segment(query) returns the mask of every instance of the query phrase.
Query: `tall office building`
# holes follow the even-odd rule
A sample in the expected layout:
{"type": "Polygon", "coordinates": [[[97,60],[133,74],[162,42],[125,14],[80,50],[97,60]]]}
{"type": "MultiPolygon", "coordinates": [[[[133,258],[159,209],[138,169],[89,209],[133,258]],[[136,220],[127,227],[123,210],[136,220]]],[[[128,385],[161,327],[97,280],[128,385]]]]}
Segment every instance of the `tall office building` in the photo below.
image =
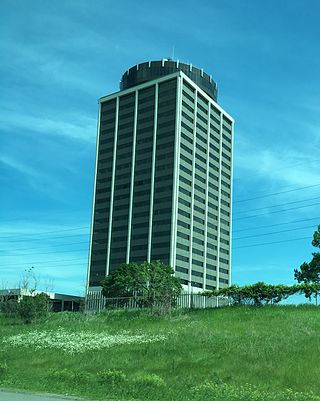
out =
{"type": "Polygon", "coordinates": [[[127,70],[122,77],[119,92],[103,97],[99,100],[99,114],[94,194],[88,278],[88,287],[93,290],[99,286],[100,281],[122,263],[160,260],[172,267],[186,289],[209,290],[230,284],[231,239],[232,155],[233,131],[233,119],[217,103],[217,85],[208,74],[190,64],[165,59],[138,64],[127,70]]]}

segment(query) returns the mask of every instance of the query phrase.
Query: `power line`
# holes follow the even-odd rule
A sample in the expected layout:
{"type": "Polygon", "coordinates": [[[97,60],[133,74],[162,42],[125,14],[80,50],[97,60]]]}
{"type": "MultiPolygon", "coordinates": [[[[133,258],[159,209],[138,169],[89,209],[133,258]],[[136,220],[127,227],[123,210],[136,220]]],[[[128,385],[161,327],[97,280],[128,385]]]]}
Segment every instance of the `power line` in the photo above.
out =
{"type": "MultiPolygon", "coordinates": [[[[83,236],[89,236],[89,233],[85,233],[81,234],[77,234],[64,236],[58,236],[46,238],[33,238],[19,239],[13,240],[10,238],[16,238],[13,236],[0,237],[0,238],[5,239],[11,243],[33,241],[42,241],[83,236]]],[[[262,213],[250,216],[237,217],[232,220],[240,220],[244,219],[257,217],[268,214],[280,213],[284,212],[298,209],[302,208],[311,207],[320,204],[320,203],[316,203],[309,205],[304,205],[292,208],[262,213]]],[[[38,233],[24,234],[29,237],[36,235],[49,234],[63,232],[68,232],[72,231],[85,229],[90,226],[82,226],[69,229],[58,230],[50,231],[46,231],[38,233]]],[[[294,223],[299,222],[312,220],[320,217],[316,217],[311,219],[307,219],[290,222],[274,224],[248,228],[234,231],[237,232],[270,227],[294,223]]],[[[254,211],[277,207],[296,203],[303,202],[310,200],[319,199],[319,196],[314,198],[310,198],[298,201],[294,201],[276,205],[272,205],[268,207],[259,208],[247,210],[246,212],[254,211]]],[[[264,197],[275,195],[277,194],[295,191],[313,187],[319,186],[320,184],[315,184],[315,185],[298,188],[287,191],[283,191],[276,193],[263,196],[264,197]]],[[[69,244],[53,245],[48,245],[52,247],[61,246],[68,246],[83,243],[88,243],[88,241],[81,242],[77,242],[69,244]]],[[[275,234],[278,232],[274,232],[269,234],[265,234],[243,237],[237,239],[252,238],[258,236],[275,234]]],[[[22,249],[28,250],[35,249],[40,249],[38,248],[18,248],[17,250],[22,249]]],[[[293,229],[291,230],[283,230],[279,232],[294,231],[298,229],[293,229]]],[[[43,254],[55,253],[55,251],[52,252],[40,253],[43,254]]],[[[257,197],[255,198],[246,199],[248,200],[261,198],[263,197],[257,197]]],[[[32,254],[19,254],[22,256],[30,255],[32,254]]],[[[73,252],[71,251],[59,251],[62,252],[73,252]]],[[[14,255],[6,255],[9,256],[16,256],[14,255]]]]}
{"type": "MultiPolygon", "coordinates": [[[[0,237],[0,238],[5,239],[9,239],[5,242],[13,242],[13,243],[17,242],[40,241],[50,240],[53,239],[68,238],[82,236],[89,236],[90,234],[89,232],[87,233],[78,234],[63,236],[58,236],[46,238],[33,238],[21,239],[12,240],[13,236],[7,237],[0,237]]],[[[279,213],[283,211],[291,210],[295,210],[295,209],[313,206],[320,203],[315,203],[315,204],[299,206],[299,207],[289,209],[285,209],[277,211],[267,212],[251,216],[237,217],[232,220],[237,220],[249,218],[256,217],[267,214],[279,213]]],[[[257,209],[250,209],[245,212],[249,212],[259,210],[287,205],[310,200],[319,199],[320,197],[313,198],[308,198],[303,200],[290,202],[285,203],[277,205],[272,205],[268,207],[265,207],[257,209]]],[[[77,230],[81,228],[75,228],[71,229],[61,230],[61,232],[70,231],[77,230]]],[[[59,230],[45,233],[49,233],[60,232],[59,230]]],[[[80,229],[86,228],[85,226],[80,229]]],[[[35,234],[29,234],[32,235],[37,235],[35,234]]],[[[39,235],[40,233],[36,234],[39,235]]]]}
{"type": "MultiPolygon", "coordinates": [[[[79,230],[86,229],[90,228],[90,226],[82,226],[68,229],[49,231],[40,232],[36,233],[29,233],[24,234],[22,238],[18,237],[19,238],[18,242],[27,241],[31,240],[32,241],[43,240],[47,238],[31,238],[23,239],[24,236],[36,236],[44,234],[48,234],[73,231],[79,230]]],[[[302,200],[287,202],[280,204],[267,206],[238,212],[237,215],[243,213],[273,208],[302,202],[319,199],[320,197],[313,197],[311,198],[307,198],[302,200]]],[[[48,238],[49,239],[68,238],[68,237],[84,235],[88,235],[91,233],[89,232],[85,233],[65,236],[59,236],[48,238]]],[[[6,239],[10,242],[15,242],[18,240],[11,241],[12,238],[16,238],[18,236],[10,235],[8,236],[1,236],[0,239],[6,239]]],[[[294,190],[299,190],[305,188],[307,188],[320,185],[319,183],[315,185],[296,189],[294,190]]],[[[302,206],[301,207],[313,206],[314,204],[310,205],[302,206]]],[[[254,199],[258,199],[256,198],[250,198],[249,200],[254,199]]],[[[240,201],[236,201],[233,203],[242,202],[240,201]]],[[[236,220],[241,218],[233,218],[236,220]]],[[[247,216],[250,217],[256,217],[254,216],[247,216]]],[[[283,193],[287,191],[282,192],[277,193],[283,193]]],[[[294,191],[293,189],[289,191],[294,191]]]]}
{"type": "Polygon", "coordinates": [[[292,192],[315,187],[320,186],[320,182],[319,184],[316,184],[308,186],[301,187],[294,189],[284,191],[280,191],[275,193],[268,194],[260,196],[249,198],[236,201],[232,202],[235,203],[245,202],[248,201],[258,199],[269,197],[281,194],[286,193],[292,192]]]}
{"type": "Polygon", "coordinates": [[[35,266],[39,264],[55,263],[73,261],[79,260],[86,261],[87,263],[88,259],[86,258],[74,258],[70,259],[63,259],[59,260],[43,261],[27,262],[16,264],[5,264],[8,266],[13,267],[30,265],[31,264],[35,266]]]}
{"type": "Polygon", "coordinates": [[[309,205],[305,205],[297,207],[286,209],[275,211],[267,212],[254,215],[250,216],[241,217],[237,218],[232,219],[234,220],[239,220],[251,218],[258,217],[263,215],[270,214],[280,213],[293,210],[309,207],[313,206],[318,205],[320,204],[320,202],[309,205]]]}
{"type": "Polygon", "coordinates": [[[280,204],[267,206],[259,208],[246,210],[247,211],[241,211],[236,214],[238,214],[261,210],[268,209],[276,207],[278,207],[293,204],[304,202],[312,200],[315,200],[320,199],[320,196],[317,197],[309,198],[306,199],[289,202],[287,202],[280,204]]]}
{"type": "Polygon", "coordinates": [[[87,247],[86,249],[69,250],[59,251],[60,252],[55,251],[43,252],[34,254],[34,253],[17,254],[13,255],[3,255],[3,257],[13,257],[28,256],[32,256],[45,255],[55,253],[55,254],[59,253],[67,253],[71,252],[88,251],[87,247]]]}
{"type": "Polygon", "coordinates": [[[320,219],[320,216],[317,216],[312,218],[306,219],[304,219],[287,222],[279,223],[268,225],[259,226],[255,227],[249,227],[247,228],[234,230],[233,233],[245,231],[260,229],[272,227],[284,225],[297,223],[301,222],[312,221],[310,220],[320,219]]]}
{"type": "MultiPolygon", "coordinates": [[[[235,230],[232,232],[238,232],[273,227],[281,225],[291,224],[295,223],[308,221],[316,219],[320,219],[320,217],[314,217],[310,219],[297,220],[289,222],[281,223],[266,225],[255,227],[251,227],[243,229],[235,230]]],[[[67,238],[83,236],[89,236],[89,232],[84,234],[79,234],[64,236],[57,236],[49,238],[37,238],[27,239],[23,240],[23,239],[12,240],[6,241],[12,243],[22,242],[35,241],[43,241],[55,239],[67,238]]],[[[319,203],[309,205],[305,205],[298,207],[280,210],[278,211],[269,212],[258,214],[251,216],[246,216],[238,218],[234,218],[233,220],[240,220],[244,219],[257,217],[268,214],[280,213],[283,212],[297,209],[307,207],[313,206],[319,204],[319,203]]],[[[66,246],[79,244],[84,243],[89,243],[89,241],[84,241],[80,242],[76,242],[69,244],[65,244],[53,245],[49,244],[48,246],[54,247],[59,246],[66,246]]],[[[30,248],[22,247],[24,248],[15,248],[18,250],[22,250],[39,249],[38,247],[30,248]]]]}
{"type": "MultiPolygon", "coordinates": [[[[89,226],[81,226],[83,227],[78,227],[69,229],[59,230],[43,232],[31,233],[22,234],[25,236],[34,236],[45,234],[57,233],[62,232],[73,231],[82,229],[89,228],[89,226]]],[[[11,235],[9,236],[1,236],[0,239],[12,238],[16,237],[11,235]]]]}
{"type": "MultiPolygon", "coordinates": [[[[295,228],[277,231],[266,233],[258,234],[242,237],[235,238],[232,240],[239,240],[264,236],[294,231],[310,228],[314,228],[314,225],[310,226],[300,227],[295,228]]],[[[293,240],[285,240],[281,241],[275,241],[266,243],[249,245],[241,246],[237,246],[233,248],[235,249],[256,246],[272,244],[280,243],[284,242],[293,241],[293,240]]],[[[282,223],[266,226],[261,226],[257,228],[264,228],[272,226],[277,226],[285,224],[291,224],[297,222],[312,220],[311,218],[306,220],[299,220],[292,222],[282,223]]],[[[33,254],[27,253],[28,254],[5,255],[2,257],[7,257],[12,256],[16,257],[25,256],[34,256],[33,254]]],[[[86,249],[75,250],[71,250],[59,251],[59,253],[87,251],[86,249]]],[[[37,253],[37,255],[44,255],[58,252],[54,251],[50,251],[52,252],[37,253]]],[[[74,243],[67,245],[72,245],[77,244],[84,243],[88,244],[87,240],[86,242],[74,243]]],[[[294,239],[294,240],[305,239],[310,239],[310,237],[303,237],[298,239],[294,239]]],[[[50,263],[50,260],[45,262],[36,262],[39,263],[50,263]]],[[[57,260],[53,262],[60,262],[63,260],[57,260]]],[[[249,229],[239,230],[237,231],[244,231],[249,229]]],[[[79,260],[77,259],[69,259],[72,260],[79,260]]],[[[32,249],[32,248],[24,248],[27,249],[32,249]]],[[[28,264],[27,262],[23,265],[28,264]]],[[[38,248],[33,248],[34,249],[38,248]]],[[[35,264],[37,263],[32,263],[35,264]]]]}
{"type": "MultiPolygon", "coordinates": [[[[30,248],[29,247],[17,248],[15,246],[15,250],[34,250],[45,249],[49,247],[61,247],[73,245],[84,244],[88,244],[89,246],[89,241],[82,241],[80,242],[69,243],[55,244],[57,245],[48,244],[43,248],[36,247],[30,248]]],[[[6,250],[1,250],[4,251],[6,250]]]]}
{"type": "MultiPolygon", "coordinates": [[[[320,163],[320,159],[316,159],[312,160],[308,159],[307,161],[295,163],[296,164],[289,165],[286,167],[282,167],[284,168],[277,169],[277,172],[281,171],[285,171],[289,169],[291,169],[297,166],[308,164],[309,166],[314,164],[318,164],[319,161],[320,163]]],[[[295,184],[286,184],[288,185],[283,185],[279,187],[279,189],[291,187],[297,185],[295,184]]],[[[239,180],[239,178],[235,177],[236,180],[239,180]]]]}
{"type": "Polygon", "coordinates": [[[310,237],[299,237],[301,238],[297,238],[286,240],[276,241],[263,243],[240,246],[233,247],[233,249],[247,248],[261,246],[273,244],[277,244],[287,242],[299,241],[300,240],[310,239],[310,237]]]}
{"type": "Polygon", "coordinates": [[[48,238],[31,238],[25,239],[9,240],[5,242],[13,243],[20,242],[37,241],[41,241],[54,239],[67,238],[83,236],[89,236],[89,233],[85,233],[83,234],[77,234],[65,236],[59,236],[48,238]]]}
{"type": "Polygon", "coordinates": [[[312,226],[308,226],[296,228],[283,230],[266,233],[259,234],[246,236],[242,237],[233,238],[234,242],[236,240],[240,240],[249,238],[253,238],[257,237],[270,235],[282,233],[287,232],[295,231],[309,228],[313,228],[314,226],[313,224],[312,226]]]}
{"type": "MultiPolygon", "coordinates": [[[[51,264],[48,266],[39,266],[39,268],[44,268],[42,269],[51,268],[59,268],[61,267],[66,268],[70,266],[79,266],[86,267],[88,264],[88,260],[86,260],[82,262],[76,262],[65,264],[67,263],[63,262],[60,264],[51,264]]],[[[12,265],[8,265],[9,268],[13,267],[18,269],[21,268],[25,268],[29,266],[31,264],[29,263],[30,264],[12,265]]],[[[33,264],[36,269],[38,267],[37,264],[33,264]]],[[[40,271],[39,273],[41,273],[40,271]]]]}

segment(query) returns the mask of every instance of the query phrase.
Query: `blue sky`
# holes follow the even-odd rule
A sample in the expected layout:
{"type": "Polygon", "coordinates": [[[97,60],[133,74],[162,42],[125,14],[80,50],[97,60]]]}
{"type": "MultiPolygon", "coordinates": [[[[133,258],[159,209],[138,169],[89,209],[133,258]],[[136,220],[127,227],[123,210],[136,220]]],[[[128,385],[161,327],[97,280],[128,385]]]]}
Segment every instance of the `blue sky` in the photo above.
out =
{"type": "Polygon", "coordinates": [[[312,256],[311,237],[320,221],[320,111],[319,2],[311,0],[231,1],[138,1],[93,1],[2,0],[0,6],[0,72],[1,76],[0,119],[0,287],[15,287],[32,265],[39,280],[38,288],[70,293],[81,294],[85,288],[93,183],[98,97],[117,91],[122,73],[129,67],[139,62],[172,56],[173,46],[175,58],[205,69],[218,83],[218,103],[236,119],[234,157],[234,228],[232,280],[241,284],[262,280],[272,283],[293,283],[293,269],[312,256]]]}

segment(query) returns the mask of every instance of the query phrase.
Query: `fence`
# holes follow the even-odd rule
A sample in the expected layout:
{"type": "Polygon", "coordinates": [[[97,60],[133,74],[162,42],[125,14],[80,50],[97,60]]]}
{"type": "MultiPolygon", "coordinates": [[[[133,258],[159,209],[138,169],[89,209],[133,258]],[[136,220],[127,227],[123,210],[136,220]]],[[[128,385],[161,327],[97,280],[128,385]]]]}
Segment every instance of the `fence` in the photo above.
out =
{"type": "MultiPolygon", "coordinates": [[[[86,297],[85,304],[85,312],[98,312],[106,308],[117,308],[132,309],[145,307],[139,298],[131,297],[105,298],[100,291],[89,291],[86,297]]],[[[171,303],[170,306],[177,309],[184,308],[215,308],[229,305],[228,299],[224,297],[209,297],[199,293],[183,293],[171,303]]],[[[163,304],[159,303],[159,307],[163,306],[163,304]]]]}

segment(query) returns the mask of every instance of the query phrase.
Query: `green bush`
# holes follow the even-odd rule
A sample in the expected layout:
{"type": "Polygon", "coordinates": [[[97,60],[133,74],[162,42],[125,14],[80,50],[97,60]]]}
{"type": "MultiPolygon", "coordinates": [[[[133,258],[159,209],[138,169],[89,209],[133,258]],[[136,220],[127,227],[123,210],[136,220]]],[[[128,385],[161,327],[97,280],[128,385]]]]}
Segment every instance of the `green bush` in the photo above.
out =
{"type": "Polygon", "coordinates": [[[160,387],[165,385],[165,382],[163,378],[155,374],[145,373],[140,373],[133,381],[144,386],[142,387],[160,387]]]}
{"type": "Polygon", "coordinates": [[[84,371],[78,371],[74,372],[67,369],[60,369],[62,370],[57,370],[51,371],[50,377],[52,379],[64,382],[70,382],[80,384],[81,384],[93,381],[93,376],[91,373],[84,371]]]}
{"type": "Polygon", "coordinates": [[[0,302],[0,311],[7,317],[13,317],[18,315],[19,304],[17,299],[11,299],[4,301],[0,302]]]}
{"type": "Polygon", "coordinates": [[[109,384],[113,385],[122,383],[126,381],[126,376],[122,371],[107,369],[108,370],[99,371],[97,375],[98,377],[98,381],[102,384],[109,384]]]}
{"type": "Polygon", "coordinates": [[[24,296],[18,304],[18,314],[24,323],[30,323],[46,316],[49,310],[49,298],[45,293],[41,293],[34,296],[24,296]]]}
{"type": "Polygon", "coordinates": [[[74,383],[85,384],[83,383],[88,383],[92,382],[94,377],[93,376],[92,374],[86,371],[76,371],[78,372],[74,372],[73,379],[72,379],[74,383]]]}
{"type": "Polygon", "coordinates": [[[55,380],[62,381],[72,380],[73,378],[73,372],[70,371],[66,369],[62,369],[60,370],[52,370],[50,373],[50,378],[55,380]]]}

